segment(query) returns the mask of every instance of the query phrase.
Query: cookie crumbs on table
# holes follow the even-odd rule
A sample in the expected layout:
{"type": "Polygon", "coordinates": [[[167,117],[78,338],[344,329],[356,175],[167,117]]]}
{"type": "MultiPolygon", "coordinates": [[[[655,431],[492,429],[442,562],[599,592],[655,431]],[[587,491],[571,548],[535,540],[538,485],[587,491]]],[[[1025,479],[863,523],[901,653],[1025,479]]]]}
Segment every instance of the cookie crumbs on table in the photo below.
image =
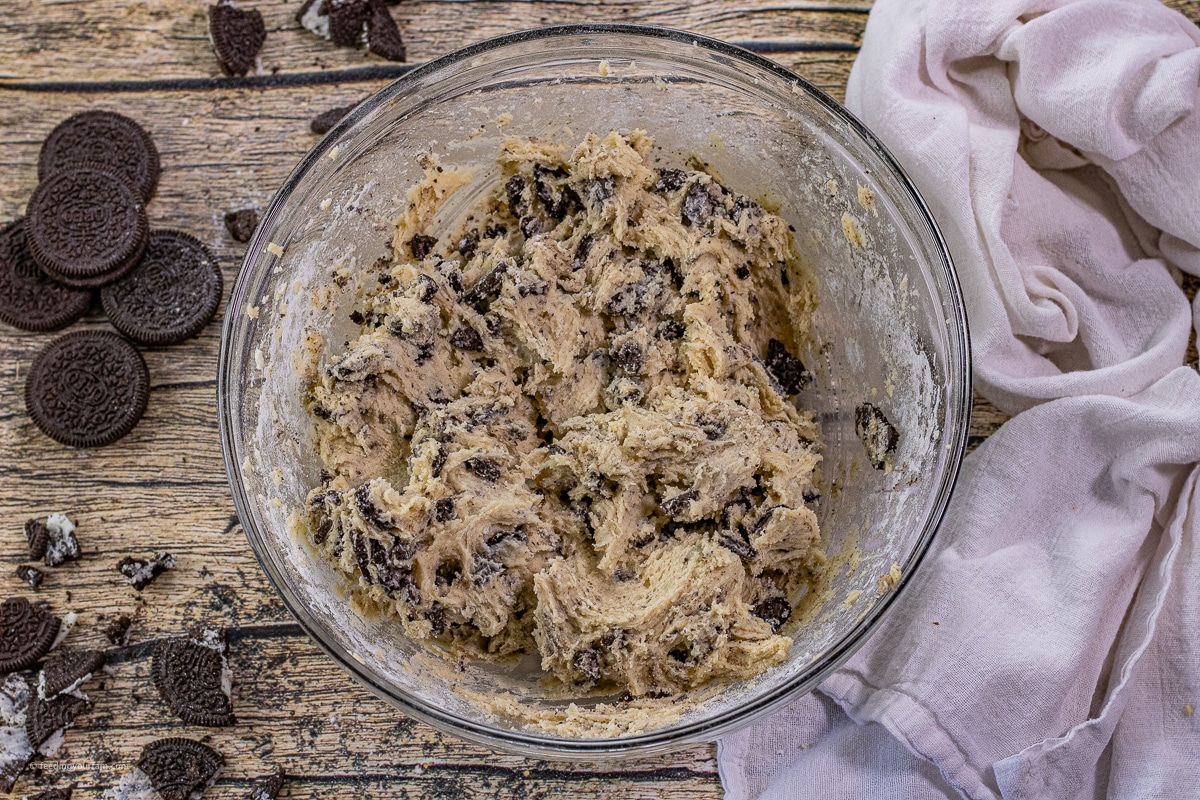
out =
{"type": "Polygon", "coordinates": [[[227,212],[224,216],[224,222],[226,229],[234,240],[240,243],[245,243],[249,241],[258,225],[259,215],[255,208],[244,208],[227,212]]]}

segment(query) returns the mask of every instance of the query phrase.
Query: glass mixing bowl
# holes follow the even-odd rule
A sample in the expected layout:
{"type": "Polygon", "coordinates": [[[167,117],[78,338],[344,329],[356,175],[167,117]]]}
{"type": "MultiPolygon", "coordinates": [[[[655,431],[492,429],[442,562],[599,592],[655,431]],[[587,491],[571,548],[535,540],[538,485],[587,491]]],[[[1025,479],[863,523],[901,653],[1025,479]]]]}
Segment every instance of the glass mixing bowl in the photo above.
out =
{"type": "Polygon", "coordinates": [[[218,400],[224,456],[238,514],[257,557],[278,592],[305,629],[335,660],[376,694],[443,731],[504,750],[551,759],[645,754],[728,733],[811,689],[861,645],[891,606],[928,550],[953,488],[967,435],[971,392],[966,319],[951,259],[926,206],[882,143],[836,102],[778,65],[722,42],[679,31],[625,25],[583,25],[533,30],[485,41],[418,67],[361,104],[309,152],[276,194],[247,252],[225,319],[219,365],[218,400]],[[644,128],[656,139],[662,161],[679,166],[693,156],[709,164],[730,188],[775,209],[794,226],[797,247],[814,272],[819,300],[810,350],[801,356],[816,378],[799,399],[817,412],[823,428],[822,498],[815,503],[831,562],[827,583],[810,594],[806,621],[783,629],[795,639],[787,662],[748,680],[690,693],[666,720],[604,738],[556,736],[524,723],[524,713],[561,707],[563,700],[544,695],[535,658],[513,666],[467,663],[460,673],[440,669],[436,648],[404,637],[397,624],[352,611],[344,580],[289,532],[288,517],[319,479],[311,427],[301,402],[306,387],[294,366],[306,326],[316,326],[335,344],[353,337],[348,308],[320,310],[310,301],[339,260],[365,268],[384,255],[408,189],[423,174],[418,157],[433,151],[445,165],[477,167],[476,190],[463,193],[459,213],[497,178],[495,158],[502,137],[517,135],[577,141],[585,133],[644,128]],[[866,401],[880,409],[901,433],[892,469],[873,469],[855,430],[855,410],[866,401]],[[489,713],[476,700],[504,692],[524,711],[511,717],[489,713]],[[899,582],[879,581],[899,566],[899,582]]]}

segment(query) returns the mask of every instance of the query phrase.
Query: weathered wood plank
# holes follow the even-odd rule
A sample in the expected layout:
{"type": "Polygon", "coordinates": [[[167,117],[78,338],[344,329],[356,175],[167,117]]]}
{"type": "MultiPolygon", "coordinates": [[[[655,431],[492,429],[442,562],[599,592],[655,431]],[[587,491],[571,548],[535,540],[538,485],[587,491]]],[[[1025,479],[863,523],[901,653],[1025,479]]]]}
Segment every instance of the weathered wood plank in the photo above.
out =
{"type": "MultiPolygon", "coordinates": [[[[423,61],[492,36],[538,26],[599,21],[649,24],[679,28],[734,41],[780,41],[792,46],[854,48],[859,42],[869,3],[820,1],[784,3],[756,0],[733,4],[717,0],[698,2],[641,2],[637,0],[530,2],[511,0],[504,2],[406,2],[392,8],[407,43],[410,61],[423,61]]],[[[37,0],[9,0],[0,29],[0,80],[25,81],[156,79],[221,75],[207,36],[206,4],[179,0],[148,3],[131,0],[47,5],[37,0]]],[[[334,69],[386,62],[361,50],[334,47],[301,27],[293,20],[301,0],[267,0],[241,4],[261,10],[269,34],[260,55],[263,74],[334,69]]]]}

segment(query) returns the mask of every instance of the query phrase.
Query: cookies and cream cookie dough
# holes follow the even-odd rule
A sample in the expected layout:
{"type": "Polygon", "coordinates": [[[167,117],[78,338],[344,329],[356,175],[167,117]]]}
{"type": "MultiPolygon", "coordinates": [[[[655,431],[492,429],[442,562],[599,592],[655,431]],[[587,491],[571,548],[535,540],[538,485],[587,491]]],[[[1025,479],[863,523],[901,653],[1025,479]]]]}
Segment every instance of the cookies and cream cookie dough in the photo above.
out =
{"type": "Polygon", "coordinates": [[[814,300],[784,220],[724,186],[697,163],[682,169],[653,167],[651,138],[637,131],[587,136],[572,149],[545,141],[508,139],[499,152],[502,181],[447,237],[433,234],[435,213],[471,176],[432,163],[395,228],[392,261],[375,263],[351,317],[362,331],[342,348],[310,330],[311,387],[305,401],[315,425],[323,482],[309,493],[304,526],[312,544],[352,580],[361,599],[395,615],[411,636],[433,638],[462,656],[491,659],[537,652],[546,671],[577,690],[624,691],[634,698],[672,695],[712,680],[749,677],[785,660],[791,641],[780,629],[825,561],[812,503],[820,432],[811,414],[797,407],[794,396],[810,377],[798,357],[814,300]]]}

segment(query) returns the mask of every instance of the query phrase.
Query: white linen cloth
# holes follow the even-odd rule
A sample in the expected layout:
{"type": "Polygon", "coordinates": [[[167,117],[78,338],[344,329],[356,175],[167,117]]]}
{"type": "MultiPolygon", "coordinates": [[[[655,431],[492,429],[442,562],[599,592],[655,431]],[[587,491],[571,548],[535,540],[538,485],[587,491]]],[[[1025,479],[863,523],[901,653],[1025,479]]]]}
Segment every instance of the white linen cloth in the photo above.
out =
{"type": "Polygon", "coordinates": [[[927,200],[949,243],[967,299],[977,390],[1014,417],[968,458],[944,524],[925,565],[875,635],[819,692],[719,743],[719,764],[728,800],[759,798],[1172,798],[1200,798],[1200,699],[1200,375],[1183,363],[1193,315],[1178,284],[1179,270],[1200,273],[1200,28],[1153,0],[877,0],[848,86],[847,103],[891,149],[927,200]]]}

